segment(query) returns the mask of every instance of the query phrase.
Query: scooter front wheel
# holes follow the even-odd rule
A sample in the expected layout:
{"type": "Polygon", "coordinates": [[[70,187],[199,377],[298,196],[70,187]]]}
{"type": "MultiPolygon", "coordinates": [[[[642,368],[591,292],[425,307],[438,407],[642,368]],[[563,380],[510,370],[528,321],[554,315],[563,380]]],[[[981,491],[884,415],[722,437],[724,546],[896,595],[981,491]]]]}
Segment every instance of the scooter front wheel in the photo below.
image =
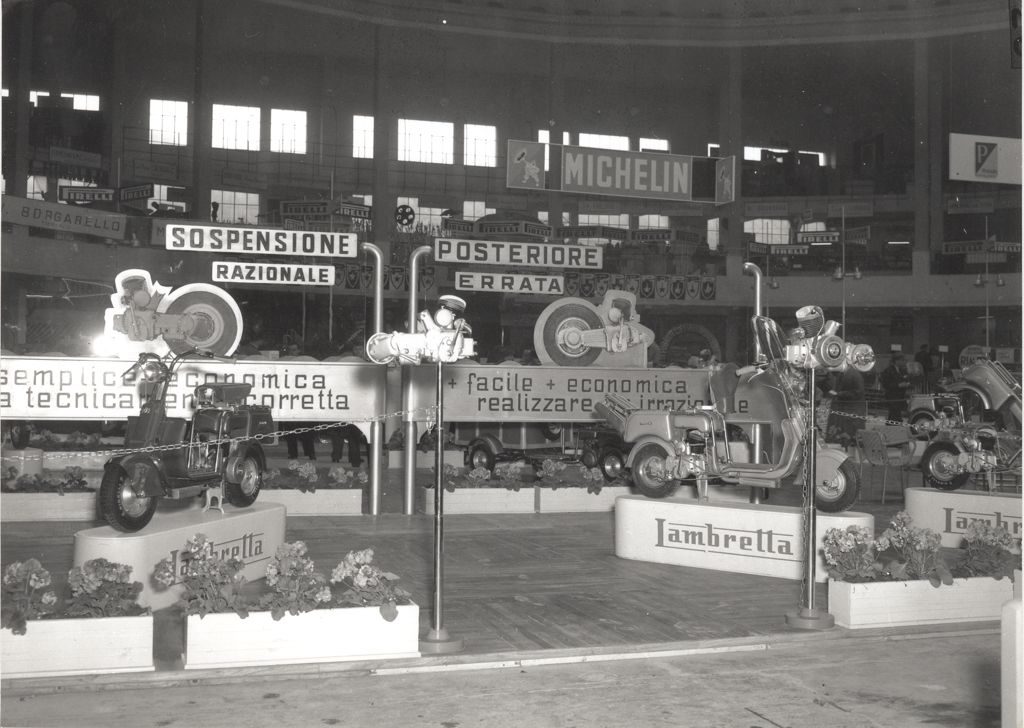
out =
{"type": "Polygon", "coordinates": [[[849,509],[859,499],[860,481],[858,472],[850,460],[845,460],[830,474],[817,473],[817,483],[815,487],[815,506],[823,512],[836,513],[849,509]]]}
{"type": "Polygon", "coordinates": [[[139,531],[149,523],[155,512],[157,505],[157,497],[139,497],[132,488],[127,472],[122,467],[108,467],[104,473],[98,495],[98,502],[101,515],[110,526],[119,531],[126,532],[139,531]]]}
{"type": "Polygon", "coordinates": [[[632,479],[635,487],[643,495],[650,498],[663,498],[672,494],[678,486],[678,482],[667,477],[666,468],[666,460],[669,454],[664,448],[656,444],[649,444],[642,447],[633,460],[632,471],[632,479]]]}
{"type": "Polygon", "coordinates": [[[255,502],[261,489],[263,476],[259,463],[255,457],[247,454],[238,464],[237,473],[239,477],[237,483],[225,482],[225,496],[229,503],[237,507],[248,507],[255,502]]]}

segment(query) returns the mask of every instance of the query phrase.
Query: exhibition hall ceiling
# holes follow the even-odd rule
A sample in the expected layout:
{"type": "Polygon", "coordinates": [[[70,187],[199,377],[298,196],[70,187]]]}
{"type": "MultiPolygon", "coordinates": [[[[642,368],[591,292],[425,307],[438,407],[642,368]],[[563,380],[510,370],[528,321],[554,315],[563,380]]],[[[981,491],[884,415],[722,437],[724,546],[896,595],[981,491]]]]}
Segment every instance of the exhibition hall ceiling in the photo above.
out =
{"type": "Polygon", "coordinates": [[[261,0],[269,5],[384,25],[432,28],[446,32],[529,39],[555,39],[568,43],[633,44],[709,47],[739,47],[929,37],[986,31],[1007,27],[1008,15],[1006,0],[261,0]]]}

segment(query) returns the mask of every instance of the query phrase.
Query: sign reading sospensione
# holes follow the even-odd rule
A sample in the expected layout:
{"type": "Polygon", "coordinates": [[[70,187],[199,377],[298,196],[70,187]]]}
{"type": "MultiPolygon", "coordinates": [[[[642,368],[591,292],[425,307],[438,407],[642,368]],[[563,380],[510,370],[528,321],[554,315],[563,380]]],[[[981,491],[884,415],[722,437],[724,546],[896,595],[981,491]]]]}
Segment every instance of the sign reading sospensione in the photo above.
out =
{"type": "Polygon", "coordinates": [[[468,240],[440,238],[435,240],[434,252],[435,262],[468,263],[517,266],[599,269],[603,268],[603,249],[598,247],[575,245],[553,244],[538,242],[523,242],[480,240],[468,240]]]}
{"type": "Polygon", "coordinates": [[[350,233],[324,232],[236,227],[220,227],[178,224],[170,224],[166,226],[165,248],[171,250],[183,250],[228,253],[251,253],[269,255],[295,255],[337,257],[356,257],[358,250],[357,235],[350,233]]]}

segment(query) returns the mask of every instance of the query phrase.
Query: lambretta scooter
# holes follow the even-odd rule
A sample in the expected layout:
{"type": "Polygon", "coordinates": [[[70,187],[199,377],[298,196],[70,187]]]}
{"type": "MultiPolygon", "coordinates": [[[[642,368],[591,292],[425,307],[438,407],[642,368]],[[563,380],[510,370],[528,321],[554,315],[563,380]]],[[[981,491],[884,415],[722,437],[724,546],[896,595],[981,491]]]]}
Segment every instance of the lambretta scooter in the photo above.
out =
{"type": "Polygon", "coordinates": [[[956,397],[955,406],[939,412],[921,409],[911,412],[910,421],[918,433],[927,436],[930,441],[921,458],[920,467],[925,485],[942,490],[954,490],[966,484],[971,475],[1021,470],[1021,429],[1022,423],[1021,384],[998,362],[987,359],[979,359],[964,369],[960,380],[947,386],[947,396],[956,397]],[[983,411],[993,414],[990,422],[972,422],[966,417],[962,400],[970,401],[983,411]]]}
{"type": "MultiPolygon", "coordinates": [[[[808,370],[821,368],[836,371],[852,366],[863,372],[873,367],[874,355],[869,346],[846,344],[836,334],[838,323],[826,321],[820,307],[805,307],[796,313],[801,327],[787,345],[775,320],[757,314],[751,319],[763,361],[739,369],[735,364],[716,365],[709,370],[710,405],[672,411],[635,409],[626,399],[612,394],[595,408],[633,447],[626,461],[636,488],[647,497],[662,498],[671,495],[683,481],[696,483],[700,499],[706,499],[708,485],[712,482],[759,488],[779,489],[787,478],[798,474],[803,464],[805,440],[810,424],[805,403],[808,370]]],[[[860,495],[859,473],[842,450],[816,447],[814,496],[818,509],[837,513],[850,507],[860,495]]]]}
{"type": "Polygon", "coordinates": [[[208,352],[191,350],[162,356],[142,352],[134,365],[122,375],[127,378],[136,372],[153,386],[150,398],[144,402],[137,417],[129,417],[124,449],[132,452],[111,458],[106,464],[99,492],[99,510],[108,524],[119,531],[132,532],[142,530],[153,517],[159,498],[181,499],[205,495],[205,509],[222,506],[223,499],[239,508],[249,506],[257,500],[266,466],[266,458],[257,436],[272,434],[274,425],[270,407],[244,404],[252,388],[249,383],[203,383],[194,388],[195,409],[191,420],[166,416],[166,398],[171,380],[179,365],[190,356],[216,357],[208,352]]]}

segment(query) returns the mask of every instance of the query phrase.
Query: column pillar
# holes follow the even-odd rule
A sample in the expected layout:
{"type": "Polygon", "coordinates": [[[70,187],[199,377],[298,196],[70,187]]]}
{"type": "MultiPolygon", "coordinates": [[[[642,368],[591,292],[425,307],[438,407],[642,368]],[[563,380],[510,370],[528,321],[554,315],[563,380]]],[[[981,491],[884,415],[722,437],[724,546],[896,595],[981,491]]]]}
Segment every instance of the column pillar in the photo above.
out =
{"type": "Polygon", "coordinates": [[[29,125],[31,109],[29,98],[31,79],[31,60],[33,56],[33,19],[34,3],[23,3],[14,7],[4,20],[17,23],[17,51],[7,56],[15,67],[10,98],[5,102],[14,105],[14,133],[13,148],[3,155],[3,167],[7,194],[18,197],[27,197],[27,180],[30,170],[32,150],[29,134],[29,125]]]}
{"type": "Polygon", "coordinates": [[[392,28],[378,24],[375,28],[374,86],[373,106],[374,122],[372,238],[375,244],[381,249],[383,261],[391,261],[392,233],[395,228],[394,212],[397,204],[397,196],[391,185],[391,165],[397,158],[397,119],[391,107],[390,81],[387,66],[387,59],[390,51],[392,28]]]}
{"type": "Polygon", "coordinates": [[[195,9],[193,102],[189,118],[189,131],[193,160],[192,170],[193,208],[189,214],[193,219],[208,219],[210,210],[211,171],[210,164],[212,141],[212,125],[211,102],[205,81],[206,34],[204,28],[207,12],[207,0],[196,0],[195,9]]]}

